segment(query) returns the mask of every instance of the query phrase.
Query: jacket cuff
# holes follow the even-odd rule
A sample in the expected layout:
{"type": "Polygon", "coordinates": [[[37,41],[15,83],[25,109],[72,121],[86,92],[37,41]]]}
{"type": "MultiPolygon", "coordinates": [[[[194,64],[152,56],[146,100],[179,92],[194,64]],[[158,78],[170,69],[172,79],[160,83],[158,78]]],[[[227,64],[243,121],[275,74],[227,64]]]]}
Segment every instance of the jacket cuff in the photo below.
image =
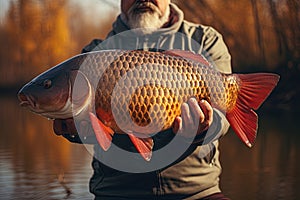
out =
{"type": "Polygon", "coordinates": [[[225,135],[229,128],[229,124],[224,114],[218,110],[214,108],[213,113],[213,121],[211,126],[210,126],[208,130],[198,135],[194,138],[193,144],[200,145],[205,145],[210,143],[220,138],[224,135],[225,135]]]}
{"type": "Polygon", "coordinates": [[[81,137],[78,135],[63,134],[61,135],[69,141],[73,143],[82,144],[97,144],[97,141],[95,136],[81,137]]]}

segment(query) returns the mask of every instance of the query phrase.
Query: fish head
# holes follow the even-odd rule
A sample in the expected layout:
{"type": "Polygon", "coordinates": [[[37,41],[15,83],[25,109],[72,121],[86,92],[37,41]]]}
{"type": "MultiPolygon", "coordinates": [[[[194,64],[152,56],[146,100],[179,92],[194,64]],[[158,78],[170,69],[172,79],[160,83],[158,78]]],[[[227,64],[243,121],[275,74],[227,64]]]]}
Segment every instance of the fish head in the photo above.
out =
{"type": "Polygon", "coordinates": [[[88,81],[84,74],[79,71],[79,62],[75,62],[71,60],[58,65],[52,68],[41,74],[32,80],[22,87],[18,93],[18,98],[22,107],[25,107],[35,113],[43,116],[50,119],[66,119],[74,116],[73,113],[75,109],[76,112],[80,112],[86,104],[87,100],[90,96],[89,82],[88,81]],[[77,85],[77,91],[73,94],[73,89],[74,85],[77,85]]]}
{"type": "Polygon", "coordinates": [[[61,71],[56,69],[50,69],[35,78],[22,87],[18,93],[18,97],[20,101],[20,105],[27,108],[33,112],[44,116],[48,118],[56,118],[55,112],[60,112],[66,105],[70,96],[70,83],[69,78],[67,73],[62,70],[61,71]]]}

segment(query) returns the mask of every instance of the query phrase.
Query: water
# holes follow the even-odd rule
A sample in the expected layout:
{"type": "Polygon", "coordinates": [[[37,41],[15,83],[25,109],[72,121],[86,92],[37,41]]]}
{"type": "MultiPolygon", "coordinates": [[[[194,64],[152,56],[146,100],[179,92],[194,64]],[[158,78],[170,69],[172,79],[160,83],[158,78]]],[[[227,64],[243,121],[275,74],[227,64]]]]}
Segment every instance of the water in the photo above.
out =
{"type": "MultiPolygon", "coordinates": [[[[78,144],[72,144],[52,132],[52,123],[44,118],[29,112],[25,109],[19,107],[15,97],[0,97],[0,107],[3,114],[0,117],[1,128],[0,143],[0,199],[92,199],[93,195],[89,193],[88,186],[89,179],[92,175],[91,162],[91,156],[83,146],[78,144]],[[72,194],[67,194],[69,189],[72,194]]],[[[297,121],[299,124],[299,117],[281,113],[272,115],[260,114],[260,123],[258,137],[255,145],[251,150],[240,142],[233,132],[229,132],[221,141],[221,159],[223,166],[223,172],[221,178],[221,184],[224,193],[233,199],[299,199],[298,185],[300,184],[300,160],[300,147],[298,143],[300,136],[298,132],[297,121]]]]}
{"type": "Polygon", "coordinates": [[[4,114],[0,116],[1,129],[0,142],[0,199],[92,199],[93,195],[89,193],[88,186],[89,177],[92,175],[91,162],[91,156],[83,145],[71,144],[61,137],[56,136],[52,131],[52,126],[51,122],[26,110],[19,107],[16,98],[8,97],[0,98],[0,107],[4,114]],[[67,193],[70,189],[71,194],[67,193]]]}
{"type": "Polygon", "coordinates": [[[273,114],[259,113],[259,129],[256,143],[252,149],[245,148],[231,132],[223,139],[221,148],[222,152],[221,160],[223,165],[223,173],[221,179],[222,187],[225,193],[234,199],[300,199],[298,190],[300,182],[300,163],[298,159],[300,156],[300,147],[298,143],[300,137],[298,124],[300,120],[298,114],[283,113],[279,112],[273,114]]]}

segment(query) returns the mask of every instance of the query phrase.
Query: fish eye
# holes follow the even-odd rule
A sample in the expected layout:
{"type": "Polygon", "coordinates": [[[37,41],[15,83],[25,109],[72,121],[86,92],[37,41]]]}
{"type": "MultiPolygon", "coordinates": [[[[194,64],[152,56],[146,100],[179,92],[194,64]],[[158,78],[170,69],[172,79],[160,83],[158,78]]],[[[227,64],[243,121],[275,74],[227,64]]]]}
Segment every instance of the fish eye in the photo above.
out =
{"type": "Polygon", "coordinates": [[[45,89],[49,89],[52,85],[52,81],[50,79],[46,79],[45,81],[44,79],[43,86],[45,89]]]}

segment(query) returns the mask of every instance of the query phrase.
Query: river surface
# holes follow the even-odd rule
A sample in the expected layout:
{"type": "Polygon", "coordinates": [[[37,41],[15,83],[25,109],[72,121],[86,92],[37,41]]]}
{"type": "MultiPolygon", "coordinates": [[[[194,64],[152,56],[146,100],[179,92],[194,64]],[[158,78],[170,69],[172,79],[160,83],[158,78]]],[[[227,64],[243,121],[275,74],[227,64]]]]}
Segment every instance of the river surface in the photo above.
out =
{"type": "MultiPolygon", "coordinates": [[[[52,123],[46,119],[19,107],[17,99],[13,97],[0,97],[0,106],[2,113],[0,120],[0,199],[92,199],[93,195],[89,193],[88,182],[92,174],[90,153],[84,146],[70,143],[63,138],[55,135],[52,130],[52,123]]],[[[300,121],[298,116],[287,113],[268,114],[260,113],[258,138],[253,148],[249,149],[230,131],[221,141],[221,160],[223,167],[223,172],[221,178],[221,185],[224,193],[232,199],[300,199],[299,189],[300,181],[300,146],[298,142],[300,138],[298,125],[300,121]]]]}

